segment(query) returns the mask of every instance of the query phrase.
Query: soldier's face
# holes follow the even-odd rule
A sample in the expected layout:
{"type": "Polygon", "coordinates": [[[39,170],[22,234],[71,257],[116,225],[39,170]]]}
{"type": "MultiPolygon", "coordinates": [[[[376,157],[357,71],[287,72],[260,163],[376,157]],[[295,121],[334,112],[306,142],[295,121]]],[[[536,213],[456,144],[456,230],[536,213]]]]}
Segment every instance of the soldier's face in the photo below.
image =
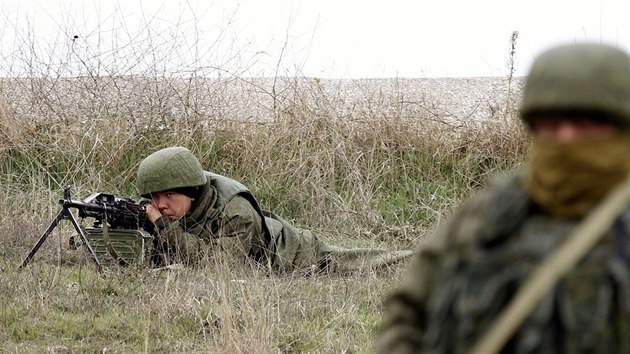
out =
{"type": "Polygon", "coordinates": [[[178,192],[170,191],[153,193],[151,197],[152,199],[152,204],[159,210],[162,215],[174,220],[179,220],[190,211],[194,199],[178,192]]]}
{"type": "Polygon", "coordinates": [[[560,143],[565,143],[593,139],[611,138],[619,134],[619,129],[614,125],[604,122],[600,122],[593,120],[573,120],[569,118],[565,119],[559,119],[537,122],[531,126],[532,132],[539,137],[547,138],[560,143]]]}

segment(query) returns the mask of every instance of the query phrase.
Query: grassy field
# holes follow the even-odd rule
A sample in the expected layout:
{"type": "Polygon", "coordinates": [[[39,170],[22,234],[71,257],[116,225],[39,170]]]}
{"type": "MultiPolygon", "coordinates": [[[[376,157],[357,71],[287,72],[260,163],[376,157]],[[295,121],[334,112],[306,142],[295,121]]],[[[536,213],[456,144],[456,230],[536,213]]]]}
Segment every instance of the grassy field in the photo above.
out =
{"type": "Polygon", "coordinates": [[[230,80],[175,81],[168,78],[123,77],[82,78],[78,79],[3,79],[0,130],[0,296],[0,352],[35,352],[62,353],[81,352],[294,353],[371,352],[383,298],[398,282],[406,264],[391,269],[347,275],[266,275],[250,269],[231,269],[213,263],[194,269],[107,268],[101,276],[83,253],[67,249],[67,240],[73,233],[69,223],[60,225],[24,271],[15,269],[56,213],[64,186],[72,186],[73,199],[82,199],[95,190],[137,197],[134,185],[136,166],[147,154],[166,146],[181,145],[192,149],[206,169],[238,179],[250,187],[263,206],[303,227],[313,229],[335,244],[394,249],[416,248],[462,199],[474,192],[491,175],[521,164],[528,143],[510,105],[498,105],[498,114],[483,120],[444,116],[444,111],[430,110],[436,102],[406,101],[404,89],[387,91],[355,85],[361,98],[353,101],[318,80],[285,78],[271,86],[240,79],[241,91],[234,91],[230,80]],[[241,107],[244,102],[254,105],[259,115],[254,117],[241,107]]]}
{"type": "Polygon", "coordinates": [[[157,269],[109,266],[100,274],[85,252],[68,248],[68,239],[76,233],[66,220],[58,226],[25,269],[16,269],[58,211],[64,188],[71,187],[72,199],[82,199],[96,191],[137,198],[135,175],[140,160],[158,149],[175,145],[189,147],[208,170],[240,180],[252,190],[263,207],[305,228],[312,229],[332,244],[396,249],[418,249],[460,201],[482,186],[489,176],[510,169],[523,162],[528,141],[514,111],[520,91],[520,80],[513,77],[515,35],[511,40],[507,78],[393,79],[339,80],[303,77],[300,69],[279,56],[273,77],[250,74],[258,59],[247,60],[250,48],[240,48],[220,34],[209,42],[195,29],[196,21],[170,24],[159,18],[143,17],[145,23],[135,33],[118,14],[93,24],[69,15],[55,20],[58,28],[43,33],[14,17],[5,17],[5,38],[0,73],[0,241],[0,352],[21,353],[371,353],[385,296],[397,285],[407,266],[405,262],[389,269],[342,275],[265,274],[247,267],[229,267],[221,263],[189,268],[157,269]]]}

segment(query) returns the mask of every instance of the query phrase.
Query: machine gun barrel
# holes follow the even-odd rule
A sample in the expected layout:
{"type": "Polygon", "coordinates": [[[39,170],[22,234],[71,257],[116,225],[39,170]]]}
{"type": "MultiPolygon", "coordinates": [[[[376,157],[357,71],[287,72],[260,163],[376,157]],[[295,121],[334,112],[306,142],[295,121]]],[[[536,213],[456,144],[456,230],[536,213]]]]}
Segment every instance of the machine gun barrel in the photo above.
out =
{"type": "Polygon", "coordinates": [[[82,201],[69,199],[69,195],[64,194],[64,198],[60,199],[59,203],[64,208],[74,208],[78,210],[79,217],[84,218],[91,217],[95,219],[94,224],[95,227],[100,227],[105,220],[110,228],[115,229],[137,229],[145,226],[146,222],[146,208],[142,205],[136,203],[133,199],[125,197],[119,197],[111,194],[96,192],[91,195],[82,201]]]}

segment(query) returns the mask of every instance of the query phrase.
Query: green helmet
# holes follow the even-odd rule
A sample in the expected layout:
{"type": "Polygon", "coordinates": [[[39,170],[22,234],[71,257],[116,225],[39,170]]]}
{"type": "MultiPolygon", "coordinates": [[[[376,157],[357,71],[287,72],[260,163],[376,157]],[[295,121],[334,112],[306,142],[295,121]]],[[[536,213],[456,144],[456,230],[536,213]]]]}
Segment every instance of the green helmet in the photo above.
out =
{"type": "Polygon", "coordinates": [[[145,158],[140,164],[138,169],[136,186],[140,195],[147,196],[152,193],[186,187],[202,186],[207,180],[203,169],[200,163],[190,150],[182,147],[172,147],[157,151],[145,158]]]}
{"type": "Polygon", "coordinates": [[[551,49],[541,54],[534,62],[526,80],[520,114],[524,122],[530,123],[540,117],[540,114],[569,112],[574,113],[580,112],[602,114],[610,121],[623,127],[630,128],[630,57],[624,51],[608,45],[589,43],[562,45],[551,49]]]}

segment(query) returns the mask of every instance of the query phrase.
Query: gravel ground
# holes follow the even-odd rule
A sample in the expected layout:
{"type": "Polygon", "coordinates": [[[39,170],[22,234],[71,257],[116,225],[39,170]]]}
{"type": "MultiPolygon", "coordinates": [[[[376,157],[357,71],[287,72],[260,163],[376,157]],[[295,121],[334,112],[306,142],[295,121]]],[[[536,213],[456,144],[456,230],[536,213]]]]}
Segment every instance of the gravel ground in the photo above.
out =
{"type": "Polygon", "coordinates": [[[18,117],[32,119],[88,120],[116,116],[128,117],[134,121],[144,119],[182,119],[204,121],[220,119],[270,121],[283,114],[298,115],[305,111],[314,116],[326,114],[349,119],[364,119],[372,117],[395,116],[411,119],[420,115],[447,121],[499,119],[506,116],[505,112],[517,103],[521,92],[522,78],[515,78],[510,85],[507,78],[496,77],[424,79],[368,79],[354,80],[302,78],[253,79],[249,78],[203,79],[119,77],[34,79],[1,79],[0,86],[2,96],[18,117]]]}
{"type": "MultiPolygon", "coordinates": [[[[330,91],[346,92],[349,97],[357,100],[357,93],[366,90],[370,92],[378,91],[387,96],[399,98],[404,104],[416,105],[431,114],[439,117],[457,120],[473,118],[478,119],[487,119],[499,116],[502,108],[506,105],[509,85],[507,78],[485,77],[478,78],[452,78],[430,79],[377,79],[350,81],[346,80],[323,80],[322,85],[330,86],[330,91]]],[[[512,84],[513,101],[519,97],[521,90],[521,79],[517,77],[512,84]]]]}

